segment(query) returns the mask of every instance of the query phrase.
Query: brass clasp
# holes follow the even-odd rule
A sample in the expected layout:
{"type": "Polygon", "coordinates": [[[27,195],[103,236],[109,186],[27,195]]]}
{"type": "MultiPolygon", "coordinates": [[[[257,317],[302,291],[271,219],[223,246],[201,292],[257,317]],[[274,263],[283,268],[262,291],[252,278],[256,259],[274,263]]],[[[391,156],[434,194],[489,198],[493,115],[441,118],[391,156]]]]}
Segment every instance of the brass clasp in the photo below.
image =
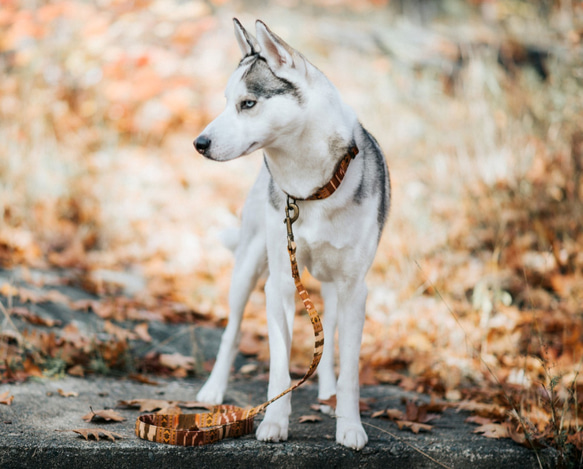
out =
{"type": "Polygon", "coordinates": [[[287,230],[288,245],[288,249],[291,253],[295,253],[295,246],[292,225],[299,217],[299,208],[294,199],[289,196],[288,195],[285,210],[286,216],[284,220],[287,230]]]}

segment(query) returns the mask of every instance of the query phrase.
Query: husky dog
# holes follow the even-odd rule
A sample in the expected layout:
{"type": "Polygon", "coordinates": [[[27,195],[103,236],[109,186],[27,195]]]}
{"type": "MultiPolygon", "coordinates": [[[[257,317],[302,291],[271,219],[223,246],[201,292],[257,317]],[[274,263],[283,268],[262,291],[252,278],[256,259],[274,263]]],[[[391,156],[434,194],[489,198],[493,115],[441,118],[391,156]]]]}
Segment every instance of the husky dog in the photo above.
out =
{"type": "MultiPolygon", "coordinates": [[[[226,109],[194,140],[195,149],[207,158],[217,161],[229,161],[263,148],[264,164],[244,206],[229,296],[230,315],[212,374],[197,395],[198,400],[218,404],[222,402],[227,385],[229,372],[237,352],[243,311],[250,294],[261,274],[268,270],[268,278],[265,286],[270,355],[269,399],[290,387],[289,365],[295,307],[295,289],[286,248],[286,226],[282,221],[287,195],[294,195],[301,214],[294,227],[298,263],[301,271],[305,266],[320,283],[325,305],[324,325],[325,345],[318,371],[320,400],[337,395],[337,409],[325,409],[337,417],[336,439],[339,444],[358,450],[364,447],[368,439],[361,423],[359,411],[359,358],[367,292],[365,277],[372,263],[388,212],[390,191],[389,173],[381,150],[375,139],[361,126],[353,110],[342,101],[337,90],[323,73],[275,34],[261,21],[256,21],[256,38],[247,32],[238,20],[234,19],[235,33],[243,58],[226,85],[226,109]],[[331,181],[340,161],[355,146],[358,150],[337,190],[325,200],[304,200],[331,181]],[[334,342],[336,326],[338,330],[340,368],[337,380],[334,369],[334,342]]],[[[291,402],[289,393],[269,406],[255,434],[259,440],[276,442],[287,439],[291,402]]]]}

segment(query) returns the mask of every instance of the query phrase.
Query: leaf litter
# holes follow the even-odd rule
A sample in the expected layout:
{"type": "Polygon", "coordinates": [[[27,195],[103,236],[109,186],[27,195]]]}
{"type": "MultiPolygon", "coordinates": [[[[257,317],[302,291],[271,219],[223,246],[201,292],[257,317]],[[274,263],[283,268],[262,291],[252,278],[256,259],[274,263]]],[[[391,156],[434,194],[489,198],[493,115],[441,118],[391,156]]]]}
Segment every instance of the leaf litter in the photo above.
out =
{"type": "MultiPolygon", "coordinates": [[[[316,35],[318,19],[295,9],[272,26],[321,66],[363,117],[387,154],[393,177],[393,202],[391,218],[369,277],[369,298],[363,339],[361,380],[364,384],[391,383],[407,390],[431,393],[488,420],[515,435],[519,428],[559,446],[563,423],[582,421],[579,398],[582,394],[583,214],[583,153],[581,80],[582,14],[579,4],[559,1],[544,9],[511,0],[501,0],[486,8],[460,3],[448,14],[411,31],[384,2],[340,1],[335,6],[350,12],[349,19],[329,9],[330,45],[316,35]],[[343,48],[342,61],[329,48],[339,48],[345,29],[355,30],[356,49],[343,48]],[[346,60],[359,70],[359,75],[346,74],[346,60]],[[399,44],[408,44],[414,53],[403,55],[399,44]]],[[[151,342],[147,327],[127,328],[125,321],[224,325],[232,258],[216,239],[218,231],[235,227],[243,201],[261,163],[260,157],[219,165],[194,157],[190,141],[220,109],[223,88],[239,54],[218,13],[233,7],[200,1],[164,6],[146,2],[54,2],[32,9],[8,1],[0,14],[0,135],[6,144],[0,150],[0,178],[11,183],[0,203],[0,265],[4,267],[72,269],[74,283],[101,297],[74,303],[56,289],[42,294],[8,284],[0,285],[4,320],[0,335],[0,382],[18,382],[34,376],[82,375],[100,370],[128,372],[129,341],[151,342]],[[35,313],[29,306],[45,302],[62,303],[109,321],[106,336],[86,336],[74,326],[35,313]],[[212,63],[205,59],[209,44],[221,52],[212,63]],[[30,325],[21,331],[10,325],[12,315],[30,325]],[[167,23],[169,34],[150,26],[167,23]]],[[[252,295],[243,326],[243,351],[265,362],[267,355],[264,292],[261,285],[252,295]]],[[[153,353],[136,366],[137,370],[184,377],[196,371],[189,359],[153,353]]],[[[308,362],[312,347],[308,320],[299,315],[294,326],[292,367],[300,368],[308,362]]],[[[580,450],[580,427],[568,423],[568,441],[580,450]]],[[[308,275],[305,282],[320,307],[319,286],[308,275]]]]}

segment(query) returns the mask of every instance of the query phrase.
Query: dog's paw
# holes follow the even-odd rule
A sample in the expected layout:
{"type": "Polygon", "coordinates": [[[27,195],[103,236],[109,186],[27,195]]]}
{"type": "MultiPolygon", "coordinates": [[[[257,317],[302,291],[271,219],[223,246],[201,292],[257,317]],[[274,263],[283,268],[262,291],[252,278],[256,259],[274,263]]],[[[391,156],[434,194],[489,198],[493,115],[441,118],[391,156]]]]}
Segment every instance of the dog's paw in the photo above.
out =
{"type": "Polygon", "coordinates": [[[334,417],[335,415],[335,409],[332,407],[328,405],[321,404],[319,407],[320,412],[324,414],[331,416],[329,417],[334,417]]]}
{"type": "Polygon", "coordinates": [[[206,403],[216,405],[222,404],[224,397],[225,389],[215,386],[207,382],[198,392],[196,397],[197,401],[206,403]]]}
{"type": "Polygon", "coordinates": [[[289,423],[287,420],[284,422],[276,422],[268,420],[264,420],[259,426],[256,432],[256,436],[257,440],[262,441],[268,441],[273,442],[286,441],[288,437],[288,427],[289,423]]]}
{"type": "Polygon", "coordinates": [[[338,420],[337,424],[336,439],[337,443],[356,450],[360,450],[368,443],[368,437],[360,422],[356,423],[352,422],[343,422],[342,420],[338,420]]]}

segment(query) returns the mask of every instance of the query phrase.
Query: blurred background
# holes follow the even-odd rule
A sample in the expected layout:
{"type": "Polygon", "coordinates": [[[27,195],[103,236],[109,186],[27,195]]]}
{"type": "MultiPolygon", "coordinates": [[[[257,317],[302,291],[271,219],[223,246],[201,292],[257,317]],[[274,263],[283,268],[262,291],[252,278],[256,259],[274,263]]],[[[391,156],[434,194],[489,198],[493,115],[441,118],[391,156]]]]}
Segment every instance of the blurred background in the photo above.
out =
{"type": "MultiPolygon", "coordinates": [[[[579,376],[583,346],[583,2],[571,0],[345,0],[279,1],[171,0],[28,1],[0,0],[0,265],[5,269],[57,270],[102,297],[126,295],[154,310],[160,302],[174,302],[192,313],[181,320],[223,325],[228,315],[227,296],[233,259],[218,237],[222,230],[236,226],[245,197],[262,163],[260,154],[222,164],[204,160],[192,149],[193,138],[223,109],[225,84],[241,57],[231,27],[234,15],[252,32],[258,17],[321,69],[334,83],[385,151],[393,182],[392,212],[368,281],[370,289],[361,363],[363,384],[388,382],[455,401],[472,396],[508,404],[508,394],[519,403],[535,429],[542,432],[552,415],[552,395],[565,404],[565,428],[577,434],[578,404],[583,378],[579,376]]],[[[268,356],[263,292],[260,284],[247,307],[242,349],[264,361],[268,356]]],[[[309,362],[312,347],[310,325],[298,308],[292,364],[300,368],[309,362]]],[[[307,286],[317,296],[319,285],[306,274],[307,286]]]]}

